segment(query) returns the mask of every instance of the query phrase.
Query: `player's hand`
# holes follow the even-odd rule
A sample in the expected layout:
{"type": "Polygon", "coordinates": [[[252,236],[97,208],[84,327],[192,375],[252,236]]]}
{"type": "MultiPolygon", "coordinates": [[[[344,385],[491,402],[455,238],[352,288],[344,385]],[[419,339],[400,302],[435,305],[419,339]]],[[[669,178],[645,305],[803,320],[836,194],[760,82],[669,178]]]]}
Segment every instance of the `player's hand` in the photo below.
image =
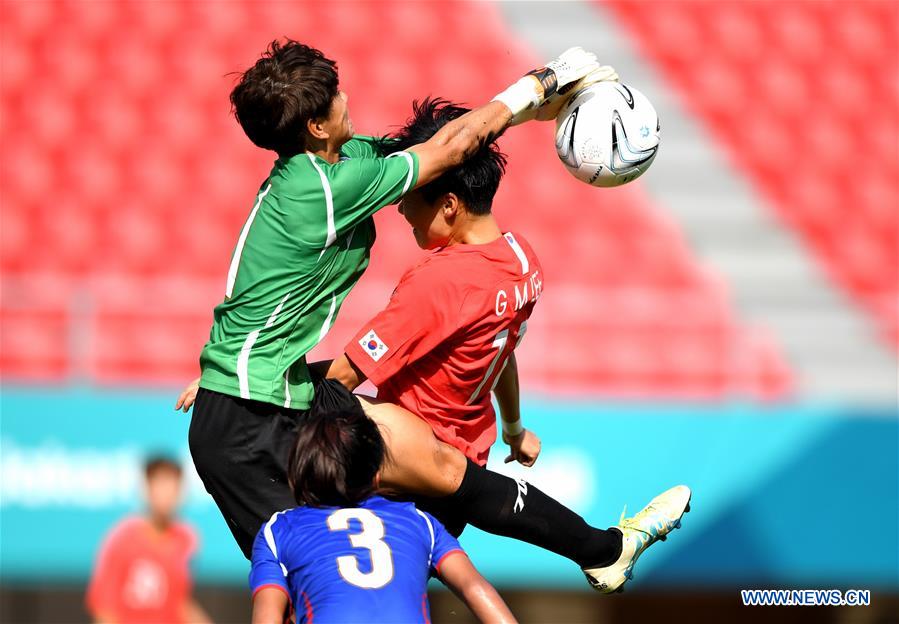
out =
{"type": "Polygon", "coordinates": [[[505,459],[505,463],[516,461],[527,467],[533,466],[539,456],[541,449],[541,441],[533,432],[527,429],[523,429],[522,432],[515,436],[508,436],[503,433],[503,439],[510,447],[510,455],[505,459]]]}
{"type": "Polygon", "coordinates": [[[194,380],[183,390],[178,399],[175,406],[175,410],[181,410],[185,413],[188,412],[195,401],[199,386],[200,379],[199,377],[194,380]]]}
{"type": "Polygon", "coordinates": [[[587,51],[578,46],[570,48],[564,52],[556,59],[547,63],[545,67],[553,71],[556,82],[556,89],[560,89],[569,84],[577,81],[585,77],[599,67],[595,54],[587,51]]]}
{"type": "Polygon", "coordinates": [[[582,78],[561,88],[554,94],[550,96],[538,107],[528,109],[513,117],[510,125],[517,125],[530,120],[547,121],[555,120],[561,110],[569,101],[573,95],[590,85],[605,81],[619,82],[619,76],[614,68],[608,65],[603,65],[597,67],[592,71],[582,78]]]}
{"type": "Polygon", "coordinates": [[[566,105],[573,95],[590,85],[605,81],[619,82],[619,76],[614,68],[608,65],[598,67],[581,79],[561,89],[555,94],[546,100],[543,105],[537,108],[535,118],[540,121],[546,121],[555,120],[562,108],[566,105]]]}
{"type": "Polygon", "coordinates": [[[549,62],[544,66],[531,71],[493,99],[504,103],[512,113],[511,126],[535,118],[534,109],[538,108],[549,98],[565,87],[585,77],[599,68],[595,55],[578,46],[565,51],[557,58],[549,62]]]}
{"type": "Polygon", "coordinates": [[[601,82],[608,81],[615,82],[619,82],[620,78],[617,72],[612,66],[606,65],[601,65],[576,83],[572,90],[578,90],[587,86],[601,82]]]}

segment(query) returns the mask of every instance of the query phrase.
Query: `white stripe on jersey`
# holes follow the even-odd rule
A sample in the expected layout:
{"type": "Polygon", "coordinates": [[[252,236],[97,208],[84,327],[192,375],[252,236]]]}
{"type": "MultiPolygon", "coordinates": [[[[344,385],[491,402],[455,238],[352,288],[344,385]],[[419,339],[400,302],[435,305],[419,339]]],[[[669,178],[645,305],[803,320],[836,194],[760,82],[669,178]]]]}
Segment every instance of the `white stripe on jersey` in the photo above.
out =
{"type": "Polygon", "coordinates": [[[266,323],[264,328],[268,328],[272,326],[276,320],[278,315],[283,307],[283,306],[292,292],[288,292],[282,299],[276,307],[266,323]]]}
{"type": "Polygon", "coordinates": [[[286,579],[288,574],[286,566],[278,559],[277,549],[272,530],[272,526],[282,512],[276,512],[271,517],[264,527],[264,535],[266,542],[270,549],[273,555],[278,561],[283,573],[286,579]]]}
{"type": "Polygon", "coordinates": [[[242,252],[248,233],[260,206],[262,201],[272,187],[270,183],[266,188],[258,194],[257,200],[240,234],[229,269],[227,277],[226,292],[226,297],[231,298],[242,252]]]}
{"type": "Polygon", "coordinates": [[[258,337],[261,330],[257,329],[249,333],[242,347],[237,359],[237,366],[236,370],[238,378],[241,398],[246,399],[250,398],[248,374],[248,365],[250,353],[254,344],[258,337]]]}
{"type": "Polygon", "coordinates": [[[408,166],[408,171],[402,194],[405,194],[409,189],[411,185],[414,171],[414,162],[411,154],[404,151],[401,151],[390,154],[387,158],[398,156],[402,156],[407,160],[408,166]]]}
{"type": "Polygon", "coordinates": [[[526,275],[529,270],[529,262],[525,253],[511,233],[507,233],[503,235],[520,261],[522,268],[522,275],[526,275]]]}
{"type": "Polygon", "coordinates": [[[327,220],[327,234],[325,244],[318,259],[322,257],[326,249],[334,243],[336,239],[336,230],[334,216],[333,198],[331,188],[326,175],[317,163],[313,154],[307,152],[307,155],[320,176],[322,182],[324,193],[326,206],[327,220]]]}
{"type": "Polygon", "coordinates": [[[284,393],[285,391],[285,399],[284,408],[290,408],[291,397],[289,389],[289,375],[290,369],[289,366],[284,376],[285,380],[284,393]]]}
{"type": "Polygon", "coordinates": [[[435,547],[435,533],[432,524],[426,514],[416,508],[416,512],[424,519],[427,525],[429,531],[431,543],[431,549],[429,554],[428,563],[428,568],[430,568],[432,560],[434,547],[435,547]]]}
{"type": "MultiPolygon", "coordinates": [[[[486,382],[494,372],[497,362],[503,354],[508,336],[509,332],[508,327],[498,333],[492,345],[493,348],[497,350],[484,376],[465,404],[470,406],[479,396],[486,382]]],[[[498,374],[493,383],[495,385],[498,374]]]]}
{"type": "MultiPolygon", "coordinates": [[[[250,353],[261,331],[262,330],[258,329],[249,333],[242,347],[237,359],[237,367],[236,367],[239,384],[241,398],[249,399],[250,395],[248,373],[248,366],[250,353]]],[[[263,328],[270,328],[275,322],[277,317],[291,293],[289,291],[282,299],[276,307],[263,328]]]]}
{"type": "Polygon", "coordinates": [[[321,328],[319,336],[319,342],[321,342],[327,334],[330,329],[333,318],[335,313],[336,307],[336,295],[332,295],[332,298],[330,306],[329,312],[321,328]]]}

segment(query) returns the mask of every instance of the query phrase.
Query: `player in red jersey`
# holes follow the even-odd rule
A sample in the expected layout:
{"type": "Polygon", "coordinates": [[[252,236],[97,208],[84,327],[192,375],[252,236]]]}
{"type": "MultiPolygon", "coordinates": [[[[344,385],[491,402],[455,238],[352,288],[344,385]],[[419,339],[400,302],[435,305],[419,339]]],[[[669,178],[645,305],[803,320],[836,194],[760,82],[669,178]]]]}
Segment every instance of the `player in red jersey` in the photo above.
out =
{"type": "MultiPolygon", "coordinates": [[[[378,388],[378,399],[401,406],[425,419],[437,437],[462,451],[469,458],[481,466],[486,465],[489,451],[496,438],[496,419],[490,395],[497,388],[501,396],[517,384],[517,366],[514,361],[514,349],[525,336],[527,322],[544,287],[540,262],[527,242],[520,234],[502,233],[490,215],[478,218],[484,224],[467,231],[464,242],[442,246],[403,276],[385,309],[377,315],[345,346],[345,355],[334,363],[331,374],[353,386],[368,377],[378,388]]],[[[402,200],[400,209],[412,223],[420,216],[424,197],[412,192],[402,200]]],[[[539,442],[533,434],[512,450],[515,458],[523,451],[525,464],[532,464],[539,452],[539,442]]],[[[506,410],[507,429],[517,421],[517,410],[506,410]]],[[[520,429],[512,432],[517,440],[520,429]]]]}
{"type": "Polygon", "coordinates": [[[189,563],[197,547],[197,538],[190,526],[174,519],[181,493],[182,475],[180,464],[166,458],[150,458],[145,466],[147,515],[125,518],[113,528],[103,542],[86,597],[87,608],[95,622],[124,624],[133,623],[201,623],[211,621],[192,596],[189,563]]]}

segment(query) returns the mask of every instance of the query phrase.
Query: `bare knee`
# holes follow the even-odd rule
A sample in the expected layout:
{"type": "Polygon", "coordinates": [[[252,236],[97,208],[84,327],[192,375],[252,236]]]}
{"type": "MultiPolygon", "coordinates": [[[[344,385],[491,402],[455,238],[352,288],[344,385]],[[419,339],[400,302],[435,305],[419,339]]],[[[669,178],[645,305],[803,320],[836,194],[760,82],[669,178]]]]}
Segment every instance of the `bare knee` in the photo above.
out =
{"type": "Polygon", "coordinates": [[[434,458],[436,466],[443,477],[442,481],[443,485],[442,490],[444,495],[449,495],[455,493],[461,484],[467,467],[467,460],[463,453],[456,448],[435,438],[434,458]]]}
{"type": "Polygon", "coordinates": [[[467,467],[467,460],[459,450],[437,439],[430,426],[420,418],[398,406],[360,397],[360,401],[369,417],[377,423],[387,446],[387,455],[382,472],[382,485],[399,490],[435,497],[452,495],[459,488],[467,467]]]}

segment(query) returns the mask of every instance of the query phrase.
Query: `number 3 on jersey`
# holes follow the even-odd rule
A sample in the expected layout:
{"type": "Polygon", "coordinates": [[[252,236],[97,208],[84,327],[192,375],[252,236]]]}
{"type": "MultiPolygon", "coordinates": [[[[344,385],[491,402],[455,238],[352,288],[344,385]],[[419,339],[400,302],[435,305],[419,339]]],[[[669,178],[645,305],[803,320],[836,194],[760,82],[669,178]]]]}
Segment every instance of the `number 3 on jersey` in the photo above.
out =
{"type": "Polygon", "coordinates": [[[338,570],[344,580],[353,585],[366,589],[378,589],[388,584],[393,579],[394,569],[391,549],[383,540],[385,532],[383,523],[379,517],[367,509],[353,508],[338,509],[328,517],[327,522],[330,531],[346,531],[350,529],[349,520],[357,520],[362,526],[361,532],[349,535],[349,541],[354,548],[365,548],[370,552],[371,570],[367,572],[361,572],[358,558],[351,555],[337,557],[338,570]]]}
{"type": "Polygon", "coordinates": [[[523,320],[520,325],[502,330],[497,334],[491,346],[496,349],[496,353],[490,363],[484,377],[468,399],[467,404],[471,405],[482,396],[486,387],[488,393],[493,390],[510,354],[520,345],[527,330],[527,322],[523,320]],[[514,345],[508,349],[510,329],[513,333],[514,345]]]}

